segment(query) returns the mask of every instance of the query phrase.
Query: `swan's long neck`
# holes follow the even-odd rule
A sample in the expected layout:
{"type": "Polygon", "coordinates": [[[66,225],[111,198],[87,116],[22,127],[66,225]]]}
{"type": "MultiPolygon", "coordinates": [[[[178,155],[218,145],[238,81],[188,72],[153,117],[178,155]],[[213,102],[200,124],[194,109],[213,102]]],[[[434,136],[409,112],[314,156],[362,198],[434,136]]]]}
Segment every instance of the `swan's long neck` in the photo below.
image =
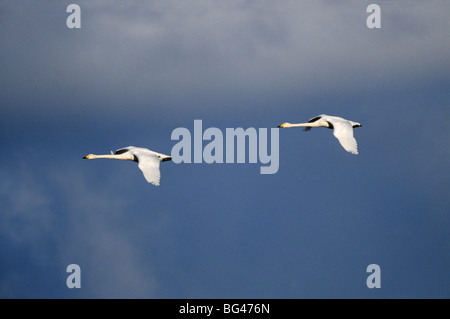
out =
{"type": "Polygon", "coordinates": [[[125,153],[121,154],[110,154],[100,155],[90,154],[88,158],[89,159],[108,159],[127,160],[134,160],[134,156],[132,154],[128,153],[125,153]]]}
{"type": "Polygon", "coordinates": [[[284,123],[283,128],[300,127],[319,127],[324,126],[319,124],[321,123],[313,122],[311,123],[298,123],[294,124],[290,123],[284,123]]]}

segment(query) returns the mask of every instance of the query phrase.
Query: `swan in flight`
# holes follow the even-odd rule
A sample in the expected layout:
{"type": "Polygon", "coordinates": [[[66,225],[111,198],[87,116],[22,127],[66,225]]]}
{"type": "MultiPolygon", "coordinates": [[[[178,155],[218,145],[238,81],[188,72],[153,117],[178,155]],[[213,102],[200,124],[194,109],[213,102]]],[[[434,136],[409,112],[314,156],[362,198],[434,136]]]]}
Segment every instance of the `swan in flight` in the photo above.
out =
{"type": "Polygon", "coordinates": [[[132,146],[128,146],[117,150],[113,155],[112,150],[110,155],[100,155],[90,154],[83,157],[83,159],[95,159],[104,158],[109,159],[128,160],[138,162],[138,168],[142,171],[145,178],[148,182],[156,186],[160,186],[160,162],[172,160],[170,156],[155,152],[150,150],[146,148],[141,148],[132,146]]]}
{"type": "Polygon", "coordinates": [[[353,135],[353,128],[362,126],[362,124],[356,122],[350,121],[340,117],[324,115],[322,115],[312,118],[306,123],[293,124],[289,123],[284,123],[277,127],[285,128],[296,127],[305,127],[304,131],[308,131],[313,127],[323,127],[331,129],[334,129],[333,133],[340,143],[345,150],[353,154],[358,155],[357,142],[353,135]]]}

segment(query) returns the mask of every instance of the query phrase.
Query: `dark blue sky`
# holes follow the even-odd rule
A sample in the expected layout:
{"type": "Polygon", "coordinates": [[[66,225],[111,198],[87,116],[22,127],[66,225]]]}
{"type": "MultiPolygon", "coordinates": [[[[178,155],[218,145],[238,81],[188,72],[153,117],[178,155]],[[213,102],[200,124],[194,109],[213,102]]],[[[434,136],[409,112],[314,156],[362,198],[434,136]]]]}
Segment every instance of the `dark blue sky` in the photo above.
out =
{"type": "Polygon", "coordinates": [[[366,1],[349,1],[338,6],[327,1],[205,1],[94,1],[80,1],[82,28],[75,31],[66,27],[68,1],[1,1],[0,5],[0,73],[0,137],[2,152],[0,159],[1,247],[0,298],[449,298],[449,238],[449,78],[448,1],[377,2],[381,7],[381,29],[367,29],[366,1]],[[344,151],[328,129],[312,129],[308,134],[299,129],[280,129],[280,167],[275,175],[260,175],[260,164],[161,164],[161,187],[148,185],[135,163],[109,160],[85,161],[80,158],[89,153],[102,154],[132,144],[168,154],[175,144],[170,135],[177,126],[193,130],[194,119],[202,119],[204,128],[274,128],[284,122],[303,122],[319,114],[337,115],[364,124],[354,132],[360,149],[357,157],[344,151]],[[81,267],[81,289],[66,288],[66,266],[75,263],[81,267]],[[366,266],[377,263],[381,269],[381,289],[370,289],[366,285],[366,266]]]}

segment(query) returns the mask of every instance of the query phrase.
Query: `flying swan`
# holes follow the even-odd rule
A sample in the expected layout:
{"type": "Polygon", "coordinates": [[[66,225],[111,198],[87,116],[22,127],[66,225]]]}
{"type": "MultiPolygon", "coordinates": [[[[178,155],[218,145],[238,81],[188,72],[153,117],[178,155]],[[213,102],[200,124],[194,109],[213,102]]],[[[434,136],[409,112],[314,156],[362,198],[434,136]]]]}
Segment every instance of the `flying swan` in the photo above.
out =
{"type": "Polygon", "coordinates": [[[350,121],[340,117],[324,115],[322,115],[312,118],[306,123],[293,124],[289,123],[284,123],[277,127],[285,128],[296,127],[305,127],[304,131],[308,131],[313,127],[323,127],[331,129],[334,129],[333,133],[340,143],[345,150],[353,154],[358,154],[357,146],[357,142],[353,135],[353,128],[362,126],[362,124],[356,122],[350,121]]]}
{"type": "Polygon", "coordinates": [[[163,154],[152,151],[146,148],[141,148],[132,146],[128,146],[117,150],[113,155],[112,150],[110,155],[100,155],[90,154],[83,157],[83,159],[95,159],[104,158],[109,159],[128,160],[138,162],[138,168],[142,171],[145,178],[148,182],[156,186],[160,186],[160,162],[166,161],[170,161],[171,157],[163,154]]]}

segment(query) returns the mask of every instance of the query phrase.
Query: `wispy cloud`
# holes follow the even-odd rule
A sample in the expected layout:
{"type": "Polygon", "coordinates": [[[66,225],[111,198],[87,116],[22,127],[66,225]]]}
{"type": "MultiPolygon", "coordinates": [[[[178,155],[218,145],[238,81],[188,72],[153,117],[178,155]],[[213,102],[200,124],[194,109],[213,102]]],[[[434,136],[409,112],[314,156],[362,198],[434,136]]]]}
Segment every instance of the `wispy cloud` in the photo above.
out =
{"type": "Polygon", "coordinates": [[[23,171],[13,174],[3,169],[0,172],[0,199],[2,203],[1,226],[2,235],[13,242],[19,245],[26,243],[27,244],[35,245],[35,242],[41,240],[52,227],[54,222],[53,214],[51,210],[51,199],[45,191],[39,187],[39,183],[29,172],[23,171]]]}
{"type": "MultiPolygon", "coordinates": [[[[15,286],[1,288],[3,297],[14,297],[15,287],[26,287],[30,272],[43,272],[42,267],[51,267],[54,276],[47,276],[40,280],[49,280],[55,283],[40,283],[29,290],[23,289],[20,296],[43,297],[57,293],[65,283],[58,282],[67,265],[78,262],[82,270],[82,283],[81,296],[96,298],[141,297],[153,297],[157,284],[152,271],[152,265],[148,258],[140,253],[140,243],[133,240],[127,228],[122,228],[127,217],[127,207],[126,200],[111,193],[107,189],[99,192],[88,188],[85,182],[75,173],[56,174],[48,171],[48,180],[38,182],[37,178],[30,169],[24,168],[8,172],[1,170],[0,197],[4,209],[2,210],[0,235],[6,240],[7,248],[30,252],[22,257],[30,267],[26,272],[20,272],[21,265],[17,265],[9,271],[1,273],[3,285],[11,284],[15,286]],[[54,288],[44,292],[37,289],[40,285],[54,288]]],[[[69,171],[59,167],[60,171],[69,171]]],[[[62,297],[67,291],[62,290],[62,297]]]]}

